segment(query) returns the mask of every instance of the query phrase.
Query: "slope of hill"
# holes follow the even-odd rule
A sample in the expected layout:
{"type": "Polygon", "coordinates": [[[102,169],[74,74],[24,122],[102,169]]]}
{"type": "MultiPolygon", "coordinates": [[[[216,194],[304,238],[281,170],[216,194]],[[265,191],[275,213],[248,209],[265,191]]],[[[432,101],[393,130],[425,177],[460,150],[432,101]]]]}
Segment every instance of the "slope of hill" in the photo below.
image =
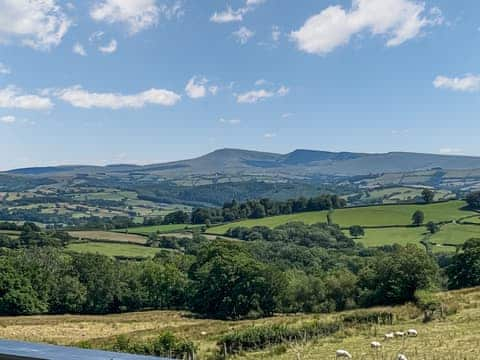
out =
{"type": "Polygon", "coordinates": [[[161,164],[155,164],[143,166],[127,165],[118,165],[102,167],[96,166],[71,166],[36,168],[17,169],[9,172],[14,174],[52,176],[63,174],[89,174],[102,173],[107,174],[138,173],[163,175],[196,174],[213,174],[217,173],[228,174],[255,173],[272,174],[282,173],[309,176],[316,175],[349,176],[401,172],[408,172],[432,169],[480,169],[480,157],[458,156],[396,152],[380,154],[373,154],[342,152],[331,152],[307,150],[296,150],[288,154],[278,154],[254,151],[233,149],[221,149],[197,158],[161,164]]]}

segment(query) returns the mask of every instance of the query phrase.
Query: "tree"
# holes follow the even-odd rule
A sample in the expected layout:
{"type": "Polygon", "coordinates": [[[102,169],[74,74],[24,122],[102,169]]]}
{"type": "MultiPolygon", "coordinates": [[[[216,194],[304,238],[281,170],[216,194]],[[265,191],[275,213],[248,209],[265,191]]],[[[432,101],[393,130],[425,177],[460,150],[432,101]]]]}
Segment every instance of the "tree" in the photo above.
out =
{"type": "Polygon", "coordinates": [[[480,210],[480,191],[475,192],[471,193],[467,196],[466,200],[470,207],[474,209],[480,210]]]}
{"type": "Polygon", "coordinates": [[[471,239],[463,244],[462,251],[454,256],[452,264],[447,268],[448,280],[448,285],[450,289],[458,289],[466,287],[480,286],[480,239],[471,239]]]}
{"type": "Polygon", "coordinates": [[[357,225],[354,225],[350,227],[349,230],[350,235],[355,238],[361,237],[365,235],[365,231],[364,230],[361,226],[357,225]]]}
{"type": "Polygon", "coordinates": [[[424,189],[422,192],[422,197],[426,204],[427,203],[432,203],[434,200],[435,193],[432,190],[428,189],[424,189]]]}
{"type": "Polygon", "coordinates": [[[401,304],[408,301],[413,301],[416,290],[430,289],[436,285],[439,271],[438,266],[434,259],[423,250],[416,245],[410,244],[405,247],[399,246],[395,246],[393,252],[387,255],[383,254],[377,256],[368,267],[362,270],[360,277],[360,286],[365,288],[364,306],[401,304]]]}
{"type": "Polygon", "coordinates": [[[433,234],[438,233],[436,232],[440,231],[440,226],[437,224],[431,221],[427,224],[427,228],[430,233],[433,234]]]}
{"type": "Polygon", "coordinates": [[[424,212],[419,210],[417,210],[412,216],[412,221],[413,225],[418,226],[422,225],[424,223],[425,217],[424,212]]]}
{"type": "Polygon", "coordinates": [[[272,316],[277,306],[278,297],[283,291],[284,284],[286,283],[285,276],[279,271],[253,259],[250,255],[237,246],[219,244],[207,246],[201,250],[196,263],[192,266],[194,286],[191,301],[191,306],[194,311],[201,314],[223,319],[239,319],[247,316],[251,317],[272,316]]]}

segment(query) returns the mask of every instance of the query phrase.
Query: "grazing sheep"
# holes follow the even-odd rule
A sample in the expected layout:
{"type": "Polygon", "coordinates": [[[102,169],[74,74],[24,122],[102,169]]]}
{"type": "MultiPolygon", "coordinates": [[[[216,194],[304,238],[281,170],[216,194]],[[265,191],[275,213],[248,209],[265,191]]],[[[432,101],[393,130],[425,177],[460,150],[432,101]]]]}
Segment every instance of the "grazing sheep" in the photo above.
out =
{"type": "Polygon", "coordinates": [[[408,360],[406,356],[402,354],[399,354],[397,358],[397,360],[408,360]]]}
{"type": "Polygon", "coordinates": [[[404,332],[398,331],[394,333],[395,337],[405,337],[406,335],[406,333],[404,332]]]}
{"type": "Polygon", "coordinates": [[[345,350],[337,350],[336,353],[336,358],[345,358],[352,359],[352,355],[348,352],[345,350]]]}
{"type": "Polygon", "coordinates": [[[201,333],[202,336],[206,336],[207,334],[207,332],[203,331],[201,333]]]}
{"type": "Polygon", "coordinates": [[[382,345],[380,342],[374,341],[375,342],[371,342],[371,348],[374,349],[378,350],[379,349],[383,346],[382,345]]]}
{"type": "Polygon", "coordinates": [[[408,336],[414,337],[418,336],[418,334],[417,330],[413,329],[409,329],[407,332],[408,336]]]}
{"type": "Polygon", "coordinates": [[[384,335],[384,339],[386,340],[390,340],[394,339],[395,336],[394,333],[388,333],[384,335]]]}

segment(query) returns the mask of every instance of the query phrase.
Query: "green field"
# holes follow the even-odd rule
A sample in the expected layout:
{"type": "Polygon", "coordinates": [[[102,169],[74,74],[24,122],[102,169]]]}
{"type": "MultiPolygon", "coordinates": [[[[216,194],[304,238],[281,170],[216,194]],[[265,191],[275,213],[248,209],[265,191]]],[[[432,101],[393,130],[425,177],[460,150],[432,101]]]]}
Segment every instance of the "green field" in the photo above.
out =
{"type": "Polygon", "coordinates": [[[461,245],[467,240],[474,238],[480,238],[480,225],[469,225],[449,224],[441,227],[441,231],[437,233],[431,237],[430,241],[439,244],[452,244],[461,245]]]}
{"type": "MultiPolygon", "coordinates": [[[[376,247],[388,244],[398,244],[402,245],[411,244],[415,244],[419,245],[421,240],[424,238],[427,233],[426,227],[412,227],[410,228],[392,228],[370,229],[365,229],[365,236],[357,239],[356,241],[367,247],[376,247]]],[[[345,231],[346,235],[349,236],[348,231],[345,231]]]]}
{"type": "MultiPolygon", "coordinates": [[[[467,204],[462,201],[452,201],[425,205],[419,204],[377,206],[350,208],[335,210],[333,214],[333,221],[343,227],[348,227],[352,225],[373,226],[402,226],[411,224],[411,216],[417,210],[422,210],[425,214],[425,222],[433,221],[438,222],[457,220],[466,217],[475,215],[475,212],[463,209],[467,204]]],[[[216,234],[225,234],[229,228],[240,226],[248,227],[259,226],[267,226],[272,228],[289,222],[300,221],[306,224],[311,224],[321,222],[326,222],[328,211],[322,211],[318,212],[309,212],[278,216],[260,219],[247,220],[210,228],[207,233],[216,234]]]]}
{"type": "Polygon", "coordinates": [[[123,233],[146,235],[153,233],[162,233],[179,232],[183,230],[187,230],[199,227],[202,225],[197,225],[175,224],[170,225],[161,225],[153,226],[137,227],[128,229],[124,229],[114,230],[114,232],[123,233]]]}
{"type": "Polygon", "coordinates": [[[87,243],[74,243],[67,246],[66,249],[72,251],[83,253],[91,253],[103,255],[111,257],[139,257],[150,258],[154,256],[160,249],[146,247],[144,246],[128,244],[106,243],[101,243],[89,242],[87,243]]]}

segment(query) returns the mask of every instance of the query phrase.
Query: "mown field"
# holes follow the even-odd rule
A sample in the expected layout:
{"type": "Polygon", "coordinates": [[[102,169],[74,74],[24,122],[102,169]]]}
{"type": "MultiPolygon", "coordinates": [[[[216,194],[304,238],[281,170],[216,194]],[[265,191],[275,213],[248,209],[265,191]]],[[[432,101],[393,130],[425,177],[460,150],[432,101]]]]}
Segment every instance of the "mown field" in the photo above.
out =
{"type": "Polygon", "coordinates": [[[190,230],[201,226],[202,225],[197,225],[175,224],[169,225],[160,225],[152,226],[136,227],[128,229],[124,229],[114,230],[114,232],[121,233],[125,233],[143,235],[148,235],[154,233],[168,233],[177,232],[185,230],[190,230]]]}
{"type": "Polygon", "coordinates": [[[69,231],[69,235],[77,239],[84,240],[98,240],[105,241],[120,242],[140,244],[145,244],[147,240],[146,237],[138,235],[125,233],[120,233],[105,231],[69,231]]]}
{"type": "Polygon", "coordinates": [[[134,257],[153,258],[161,249],[143,246],[139,245],[127,244],[113,243],[91,242],[87,242],[85,243],[74,243],[67,245],[66,250],[68,250],[83,253],[87,253],[98,254],[107,256],[112,257],[134,257]]]}
{"type": "MultiPolygon", "coordinates": [[[[278,359],[283,360],[300,359],[304,360],[335,359],[335,350],[346,349],[353,355],[353,359],[372,360],[395,360],[398,353],[403,353],[411,360],[475,360],[479,359],[480,331],[480,288],[439,294],[440,299],[446,304],[450,314],[446,319],[423,323],[422,312],[410,305],[393,308],[372,309],[392,312],[397,316],[393,325],[348,327],[333,336],[309,342],[302,342],[291,344],[284,344],[261,351],[240,353],[235,359],[278,359]],[[384,342],[382,338],[386,332],[416,328],[419,333],[419,337],[384,342]],[[382,341],[383,349],[377,352],[370,349],[371,341],[382,341]]],[[[167,330],[173,332],[176,336],[194,341],[199,350],[198,359],[212,359],[217,349],[217,341],[223,335],[232,331],[260,325],[279,323],[292,325],[301,324],[314,319],[328,321],[357,312],[353,311],[340,314],[279,316],[267,319],[232,322],[194,318],[189,313],[170,311],[154,311],[148,312],[101,316],[50,316],[4,317],[0,318],[0,338],[68,345],[76,345],[88,343],[93,348],[110,349],[118,335],[124,335],[136,339],[148,339],[167,330]]]]}

